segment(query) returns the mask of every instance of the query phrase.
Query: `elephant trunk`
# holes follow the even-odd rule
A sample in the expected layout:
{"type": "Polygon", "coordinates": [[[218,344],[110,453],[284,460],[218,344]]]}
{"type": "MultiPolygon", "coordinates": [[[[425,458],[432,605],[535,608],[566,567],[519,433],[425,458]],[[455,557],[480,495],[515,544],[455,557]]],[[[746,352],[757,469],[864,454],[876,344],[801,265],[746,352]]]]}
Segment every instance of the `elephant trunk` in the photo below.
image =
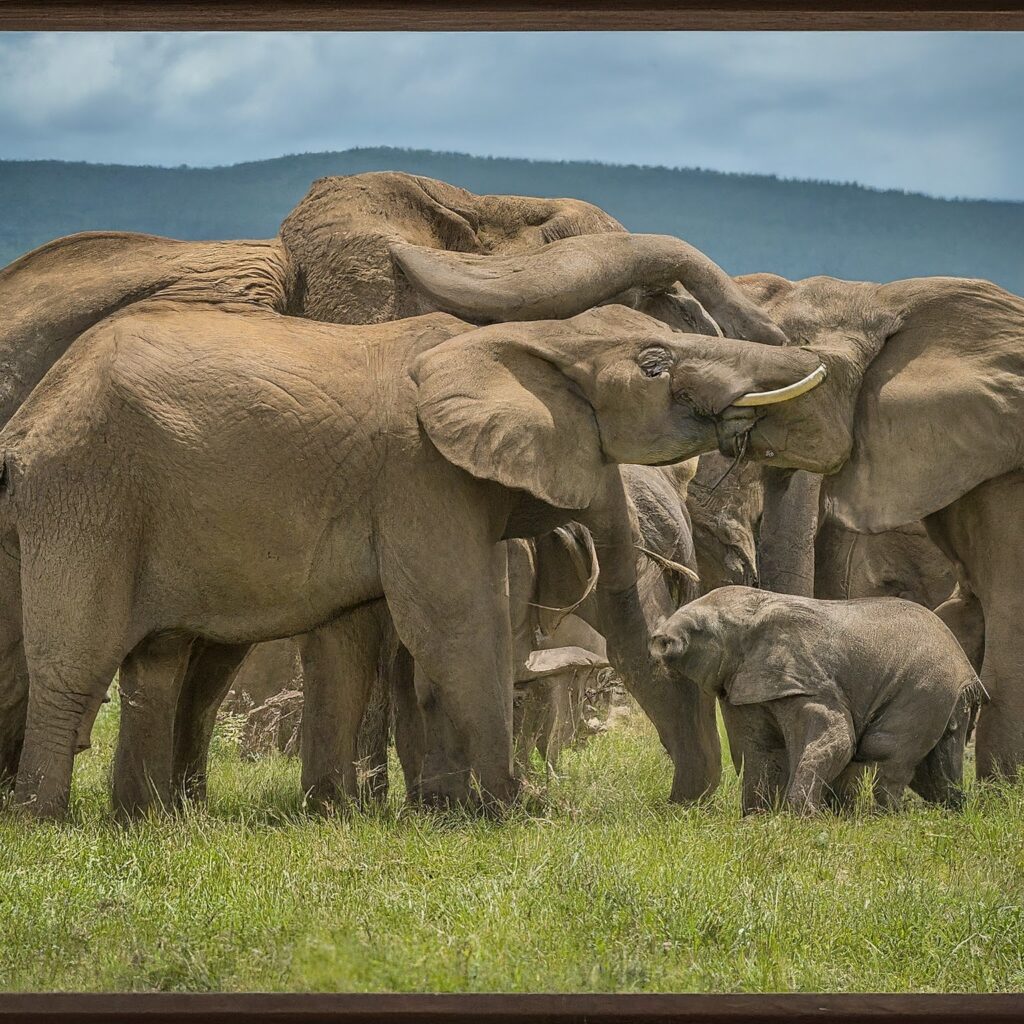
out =
{"type": "MultiPolygon", "coordinates": [[[[581,518],[593,533],[602,568],[597,587],[599,624],[607,643],[607,656],[628,689],[652,721],[675,767],[671,799],[680,803],[698,799],[715,791],[721,776],[721,752],[715,717],[715,701],[692,687],[677,686],[659,667],[650,650],[653,617],[641,599],[636,569],[635,537],[639,534],[617,467],[609,467],[599,493],[581,518]]],[[[661,613],[674,611],[666,606],[661,613]]]]}
{"type": "Polygon", "coordinates": [[[502,256],[459,253],[398,242],[391,243],[391,254],[411,284],[439,308],[477,323],[568,318],[597,305],[630,296],[634,298],[668,292],[679,282],[699,301],[728,337],[780,345],[788,340],[770,316],[745,295],[728,274],[703,253],[672,235],[609,233],[564,238],[525,252],[502,256]]]}

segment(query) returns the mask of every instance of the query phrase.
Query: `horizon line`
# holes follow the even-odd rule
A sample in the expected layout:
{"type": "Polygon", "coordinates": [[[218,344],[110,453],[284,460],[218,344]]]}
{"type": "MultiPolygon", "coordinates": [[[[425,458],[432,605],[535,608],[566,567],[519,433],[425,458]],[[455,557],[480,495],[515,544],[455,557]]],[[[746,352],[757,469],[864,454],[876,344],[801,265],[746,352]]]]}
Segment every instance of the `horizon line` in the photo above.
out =
{"type": "Polygon", "coordinates": [[[115,167],[171,171],[220,171],[283,160],[307,157],[328,156],[371,151],[393,151],[397,153],[415,153],[499,162],[521,162],[533,164],[580,164],[590,166],[650,171],[689,172],[729,177],[764,178],[787,184],[807,184],[840,188],[853,188],[879,194],[893,194],[942,202],[1023,205],[1024,199],[982,197],[958,195],[945,196],[912,189],[868,185],[853,180],[843,181],[828,179],[787,177],[772,172],[728,171],[691,165],[628,163],[587,158],[539,158],[507,155],[477,154],[456,150],[440,150],[390,145],[369,145],[330,150],[314,150],[284,153],[276,156],[223,164],[175,164],[108,162],[54,158],[14,158],[0,157],[0,164],[52,163],[96,167],[115,167]]]}

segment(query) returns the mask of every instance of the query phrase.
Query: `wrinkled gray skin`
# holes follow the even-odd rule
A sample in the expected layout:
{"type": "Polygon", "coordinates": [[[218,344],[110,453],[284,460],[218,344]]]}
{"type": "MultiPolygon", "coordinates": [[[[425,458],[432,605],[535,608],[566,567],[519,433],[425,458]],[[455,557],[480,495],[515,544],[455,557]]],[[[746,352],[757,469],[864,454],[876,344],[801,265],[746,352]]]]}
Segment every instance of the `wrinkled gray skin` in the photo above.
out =
{"type": "Polygon", "coordinates": [[[817,529],[820,479],[816,474],[773,469],[767,462],[740,460],[716,452],[703,455],[688,491],[687,503],[694,526],[694,535],[703,592],[727,585],[752,585],[776,592],[814,596],[815,534],[817,529]]]}
{"type": "MultiPolygon", "coordinates": [[[[363,328],[317,324],[264,311],[243,316],[216,309],[185,312],[156,303],[105,321],[77,340],[0,433],[4,475],[0,521],[6,548],[20,550],[21,576],[2,587],[9,605],[20,603],[31,686],[14,800],[35,816],[60,817],[66,810],[80,722],[121,664],[122,724],[114,770],[115,806],[127,815],[170,803],[175,743],[172,726],[195,638],[232,646],[306,632],[341,615],[361,615],[384,596],[402,641],[415,660],[417,698],[430,735],[455,730],[485,802],[508,803],[519,790],[511,771],[511,645],[503,538],[544,533],[574,517],[592,529],[600,553],[631,552],[623,571],[604,566],[597,592],[601,622],[641,621],[630,514],[617,463],[660,464],[685,460],[715,444],[715,415],[749,391],[777,390],[808,377],[818,362],[800,350],[678,333],[638,312],[613,304],[568,319],[476,327],[442,313],[363,328]]],[[[304,788],[319,800],[354,795],[355,734],[372,677],[370,671],[346,690],[348,732],[318,733],[319,715],[306,714],[304,788]]],[[[470,782],[434,776],[422,795],[431,802],[473,801],[470,782]]],[[[650,663],[646,649],[618,654],[630,676],[650,663]]],[[[693,715],[676,700],[678,725],[692,738],[693,715]]],[[[323,700],[306,672],[307,701],[317,709],[323,700]]],[[[668,693],[660,692],[656,718],[668,711],[668,693]]]]}
{"type": "Polygon", "coordinates": [[[829,797],[841,806],[850,802],[864,773],[873,772],[875,798],[883,807],[897,807],[908,784],[926,800],[954,807],[961,805],[963,751],[985,691],[956,639],[933,614],[913,603],[891,598],[826,601],[770,593],[743,587],[726,587],[705,596],[677,612],[652,637],[652,651],[679,687],[696,686],[719,698],[735,765],[742,774],[742,804],[744,814],[783,805],[798,813],[815,813],[829,797]]]}
{"type": "MultiPolygon", "coordinates": [[[[404,174],[381,173],[319,180],[285,222],[277,239],[253,242],[189,242],[125,233],[84,233],[48,243],[0,271],[0,424],[9,418],[53,364],[83,332],[119,311],[158,305],[167,315],[216,310],[235,315],[270,313],[337,323],[378,323],[434,310],[453,311],[472,324],[568,316],[613,299],[639,308],[678,330],[730,336],[778,344],[786,340],[774,323],[711,261],[676,238],[629,235],[605,212],[577,200],[475,195],[438,181],[404,174]]],[[[249,647],[200,638],[193,644],[175,724],[175,788],[201,796],[205,789],[205,755],[216,709],[249,647]]],[[[20,615],[10,599],[0,664],[0,776],[12,777],[23,741],[27,677],[20,639],[20,615]]],[[[624,589],[615,598],[624,635],[614,651],[631,649],[639,609],[627,595],[632,553],[627,544],[611,542],[604,560],[624,589]]],[[[690,754],[692,744],[678,727],[665,720],[658,727],[681,771],[691,771],[693,790],[701,791],[700,763],[711,763],[717,750],[690,754]]],[[[348,634],[334,639],[361,661],[380,660],[374,613],[354,614],[348,634]]],[[[644,657],[628,655],[634,688],[657,691],[644,657]]],[[[625,536],[624,524],[605,520],[611,536],[625,536]]],[[[663,713],[654,695],[644,702],[651,714],[663,713]]],[[[320,636],[310,639],[310,660],[316,660],[320,636]]],[[[703,706],[694,715],[706,721],[712,711],[703,706]]]]}
{"type": "Polygon", "coordinates": [[[923,524],[917,523],[875,535],[856,533],[846,529],[833,519],[824,517],[816,539],[815,596],[824,599],[849,599],[863,597],[897,596],[933,610],[950,596],[956,583],[954,568],[943,552],[931,541],[923,524]]]}
{"type": "MultiPolygon", "coordinates": [[[[527,541],[509,541],[508,550],[510,608],[514,682],[525,688],[534,677],[527,664],[532,652],[552,645],[542,639],[555,634],[568,609],[579,623],[580,631],[565,638],[564,642],[594,650],[596,645],[585,636],[588,629],[599,638],[598,654],[606,656],[607,640],[622,624],[606,621],[608,602],[602,599],[606,582],[602,568],[598,588],[583,599],[591,572],[587,528],[576,522],[568,528],[527,541]]],[[[680,491],[690,476],[687,468],[626,465],[620,469],[639,608],[645,622],[655,623],[697,595],[697,583],[685,570],[695,575],[695,560],[689,520],[680,491]]],[[[425,777],[465,777],[470,769],[464,752],[455,745],[429,742],[408,692],[409,682],[392,674],[391,681],[396,688],[394,710],[396,745],[408,791],[416,801],[425,777]]],[[[721,758],[711,700],[711,715],[696,717],[689,708],[685,713],[691,732],[687,759],[672,758],[676,767],[670,798],[679,802],[695,799],[714,789],[720,780],[721,758]]],[[[386,756],[382,753],[374,774],[386,776],[386,756]]],[[[671,732],[661,738],[671,754],[671,732]]],[[[567,667],[580,659],[567,658],[567,667]]],[[[658,698],[672,696],[658,690],[658,698]]],[[[603,546],[597,537],[599,557],[603,546]]]]}
{"type": "Polygon", "coordinates": [[[686,504],[693,526],[694,545],[702,593],[730,585],[758,586],[757,537],[764,504],[763,465],[746,460],[731,468],[733,460],[715,452],[700,456],[697,470],[687,489],[686,504]]]}
{"type": "Polygon", "coordinates": [[[890,596],[912,601],[934,611],[956,637],[977,672],[981,672],[984,649],[984,618],[980,603],[964,579],[957,580],[956,565],[929,536],[925,524],[919,523],[878,534],[860,534],[845,529],[830,517],[824,516],[816,541],[815,596],[824,599],[843,599],[890,596]]]}
{"type": "Polygon", "coordinates": [[[924,278],[880,284],[817,277],[794,283],[763,273],[736,279],[742,289],[776,319],[791,341],[819,355],[830,376],[816,391],[792,404],[761,410],[729,410],[722,418],[721,451],[731,453],[738,437],[749,432],[748,455],[773,465],[827,474],[822,497],[830,517],[856,532],[877,534],[919,521],[956,567],[957,577],[979,603],[985,626],[985,648],[981,676],[992,701],[982,709],[977,730],[977,765],[980,778],[1014,777],[1024,760],[1024,599],[1019,582],[1024,574],[1024,538],[1017,513],[1022,495],[1024,396],[1024,299],[983,280],[924,278]]]}
{"type": "MultiPolygon", "coordinates": [[[[590,623],[600,626],[597,595],[589,585],[594,572],[587,530],[578,523],[536,539],[515,539],[507,542],[509,594],[515,692],[513,730],[519,765],[535,746],[549,763],[555,764],[562,748],[575,731],[579,698],[590,674],[607,664],[605,638],[590,623]],[[531,671],[528,661],[535,650],[547,652],[540,672],[531,671]]],[[[648,621],[657,621],[697,595],[696,566],[688,516],[681,496],[695,467],[695,461],[667,467],[626,466],[621,470],[631,517],[636,524],[635,557],[644,613],[648,621]]],[[[407,791],[415,801],[420,790],[426,741],[413,692],[413,663],[392,653],[383,661],[361,729],[358,761],[370,784],[362,798],[381,798],[387,791],[387,746],[393,719],[407,791]]],[[[337,628],[330,623],[310,636],[256,647],[235,682],[235,690],[242,690],[254,656],[288,647],[325,660],[315,671],[328,678],[338,678],[348,669],[344,663],[331,664],[330,638],[337,628]]],[[[293,685],[290,664],[257,656],[259,692],[265,696],[293,685]]],[[[435,749],[431,756],[435,772],[468,773],[468,766],[435,749]]],[[[327,730],[344,727],[341,722],[331,725],[329,708],[320,707],[318,718],[327,730]]],[[[384,634],[393,633],[385,609],[381,609],[384,634]]],[[[339,716],[347,709],[337,706],[339,716]]]]}

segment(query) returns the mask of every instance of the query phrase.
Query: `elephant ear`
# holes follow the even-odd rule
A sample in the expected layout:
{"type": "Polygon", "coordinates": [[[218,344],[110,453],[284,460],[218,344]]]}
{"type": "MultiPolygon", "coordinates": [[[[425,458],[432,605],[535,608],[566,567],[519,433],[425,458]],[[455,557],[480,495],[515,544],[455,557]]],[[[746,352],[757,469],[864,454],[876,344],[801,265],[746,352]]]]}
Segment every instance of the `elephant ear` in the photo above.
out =
{"type": "Polygon", "coordinates": [[[986,480],[1020,468],[1021,422],[1024,412],[1024,300],[984,281],[929,277],[881,287],[880,295],[901,310],[901,323],[866,370],[856,405],[853,447],[848,461],[826,484],[828,507],[844,526],[859,532],[876,533],[904,526],[943,508],[986,480]]]}
{"type": "Polygon", "coordinates": [[[477,477],[491,480],[513,489],[522,490],[551,505],[567,509],[587,508],[597,488],[605,465],[597,423],[591,405],[556,364],[554,351],[545,345],[541,331],[552,325],[510,325],[489,326],[449,340],[419,356],[410,371],[418,387],[417,406],[419,420],[432,442],[449,461],[477,477]]]}
{"type": "Polygon", "coordinates": [[[606,658],[584,648],[573,646],[567,646],[532,652],[526,662],[526,668],[530,678],[539,678],[578,668],[601,668],[608,667],[609,663],[606,658]]]}
{"type": "MultiPolygon", "coordinates": [[[[802,641],[803,629],[799,615],[795,623],[782,618],[770,611],[756,613],[758,618],[753,627],[755,631],[754,641],[734,678],[725,684],[725,696],[729,703],[735,705],[755,704],[792,696],[812,696],[820,692],[813,656],[802,641]]],[[[807,626],[814,630],[814,624],[807,622],[807,626]]]]}

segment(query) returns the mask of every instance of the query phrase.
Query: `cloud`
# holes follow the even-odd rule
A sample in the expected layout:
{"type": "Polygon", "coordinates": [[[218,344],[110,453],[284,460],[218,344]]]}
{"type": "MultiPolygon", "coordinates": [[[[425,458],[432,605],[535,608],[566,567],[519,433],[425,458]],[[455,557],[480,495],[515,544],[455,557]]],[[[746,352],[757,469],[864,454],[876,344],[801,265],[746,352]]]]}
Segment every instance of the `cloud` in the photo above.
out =
{"type": "Polygon", "coordinates": [[[527,157],[693,166],[870,184],[940,194],[1024,199],[1024,140],[1018,107],[1024,90],[1024,47],[1018,33],[534,33],[182,34],[0,33],[0,156],[136,163],[212,165],[360,145],[397,145],[527,157]]]}

